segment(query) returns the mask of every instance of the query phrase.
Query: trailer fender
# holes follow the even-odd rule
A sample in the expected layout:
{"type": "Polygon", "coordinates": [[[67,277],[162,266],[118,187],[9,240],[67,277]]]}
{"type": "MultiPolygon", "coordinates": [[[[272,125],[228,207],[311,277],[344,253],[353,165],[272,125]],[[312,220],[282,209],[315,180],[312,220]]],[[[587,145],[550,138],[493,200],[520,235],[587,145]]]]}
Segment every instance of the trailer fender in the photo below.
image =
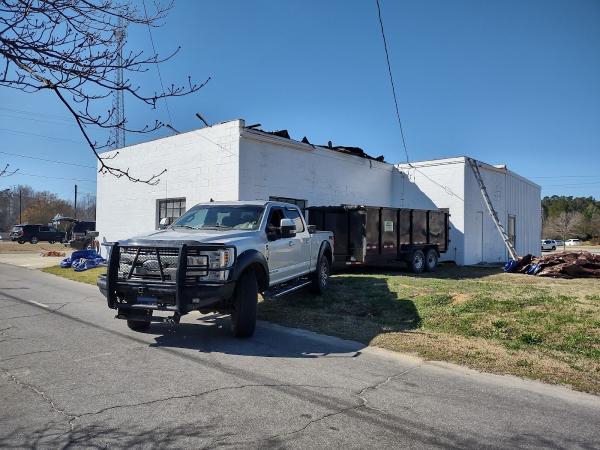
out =
{"type": "Polygon", "coordinates": [[[235,262],[230,279],[237,282],[243,273],[248,269],[254,270],[258,282],[259,292],[263,292],[268,289],[269,283],[269,273],[267,261],[263,254],[256,250],[250,249],[252,250],[247,250],[240,254],[235,262]]]}

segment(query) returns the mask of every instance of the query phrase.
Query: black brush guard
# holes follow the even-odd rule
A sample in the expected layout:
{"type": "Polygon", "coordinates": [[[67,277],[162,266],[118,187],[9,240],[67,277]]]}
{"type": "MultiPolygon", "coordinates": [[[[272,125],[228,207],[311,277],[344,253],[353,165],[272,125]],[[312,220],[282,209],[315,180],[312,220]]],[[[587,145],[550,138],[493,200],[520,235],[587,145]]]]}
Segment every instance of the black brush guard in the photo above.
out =
{"type": "Polygon", "coordinates": [[[205,308],[230,299],[234,293],[235,284],[231,279],[233,268],[210,268],[207,260],[206,266],[189,266],[194,272],[191,277],[188,273],[187,256],[198,256],[203,251],[212,251],[232,248],[234,252],[234,262],[236,257],[235,248],[221,245],[182,244],[171,247],[160,246],[157,242],[124,243],[123,245],[117,243],[109,244],[108,270],[106,276],[101,276],[98,281],[98,286],[107,299],[108,307],[134,315],[143,315],[153,310],[174,312],[176,316],[184,315],[190,311],[205,308]],[[140,258],[148,260],[151,255],[158,263],[158,274],[147,274],[140,276],[136,274],[136,268],[140,268],[140,258]],[[212,272],[229,270],[229,276],[224,281],[198,281],[196,277],[212,272]],[[128,273],[120,272],[123,249],[130,256],[133,251],[134,257],[128,273]],[[157,304],[148,304],[137,302],[140,296],[149,296],[158,298],[157,304]],[[172,259],[176,254],[176,270],[172,271],[172,266],[167,266],[164,261],[165,255],[172,259]],[[170,273],[174,273],[174,278],[166,273],[170,267],[170,273]]]}

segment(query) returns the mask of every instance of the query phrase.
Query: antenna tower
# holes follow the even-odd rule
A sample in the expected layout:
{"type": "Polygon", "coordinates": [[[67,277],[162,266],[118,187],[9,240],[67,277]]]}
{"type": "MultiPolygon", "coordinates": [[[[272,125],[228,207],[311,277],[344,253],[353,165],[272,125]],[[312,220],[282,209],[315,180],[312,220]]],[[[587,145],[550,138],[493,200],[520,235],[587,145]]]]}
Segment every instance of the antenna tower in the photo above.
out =
{"type": "MultiPolygon", "coordinates": [[[[125,146],[125,130],[122,123],[125,117],[124,108],[124,91],[121,89],[115,89],[113,96],[113,103],[112,107],[113,111],[113,127],[111,130],[111,138],[114,148],[121,148],[125,146]]],[[[125,40],[126,34],[125,24],[123,18],[119,16],[117,28],[114,33],[118,53],[117,58],[117,69],[115,75],[115,86],[120,87],[123,85],[123,70],[122,66],[123,58],[123,45],[125,40]]]]}

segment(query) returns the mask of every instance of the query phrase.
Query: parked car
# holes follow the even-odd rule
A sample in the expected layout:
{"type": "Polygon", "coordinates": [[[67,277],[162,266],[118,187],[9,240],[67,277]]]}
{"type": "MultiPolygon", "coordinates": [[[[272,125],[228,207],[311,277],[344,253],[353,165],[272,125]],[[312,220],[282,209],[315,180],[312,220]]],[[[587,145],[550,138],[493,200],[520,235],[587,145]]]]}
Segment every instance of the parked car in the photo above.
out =
{"type": "Polygon", "coordinates": [[[568,246],[577,246],[582,244],[581,240],[579,239],[569,239],[564,243],[568,246]]]}
{"type": "Polygon", "coordinates": [[[541,243],[541,250],[544,251],[552,251],[556,250],[557,246],[557,244],[555,240],[542,240],[541,243]]]}
{"type": "Polygon", "coordinates": [[[24,244],[25,242],[29,242],[36,245],[39,241],[46,241],[50,243],[61,242],[65,241],[65,233],[57,230],[53,227],[36,224],[23,224],[19,225],[15,225],[10,234],[11,241],[16,241],[20,244],[24,244]]]}
{"type": "Polygon", "coordinates": [[[564,241],[562,240],[555,240],[556,245],[557,247],[561,247],[565,245],[564,241]]]}
{"type": "Polygon", "coordinates": [[[131,330],[142,331],[147,330],[152,321],[178,323],[181,316],[191,311],[231,313],[231,329],[235,337],[250,337],[255,331],[258,293],[272,297],[278,297],[306,286],[316,293],[321,293],[327,288],[333,257],[333,234],[308,227],[301,212],[296,205],[278,202],[257,201],[253,202],[208,203],[196,205],[180,217],[167,229],[109,244],[108,273],[98,279],[98,287],[107,299],[108,307],[117,310],[117,318],[126,320],[131,330]],[[172,317],[154,317],[153,312],[172,312],[172,317]]]}

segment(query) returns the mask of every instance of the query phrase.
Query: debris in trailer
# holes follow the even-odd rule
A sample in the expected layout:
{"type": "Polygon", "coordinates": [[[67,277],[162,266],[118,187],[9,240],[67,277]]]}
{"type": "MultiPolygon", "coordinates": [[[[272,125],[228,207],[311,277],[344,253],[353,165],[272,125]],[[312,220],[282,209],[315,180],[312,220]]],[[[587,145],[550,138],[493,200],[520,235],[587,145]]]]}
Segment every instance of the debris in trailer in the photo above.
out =
{"type": "Polygon", "coordinates": [[[535,257],[528,255],[519,258],[515,261],[509,261],[504,268],[505,272],[522,273],[531,275],[560,278],[600,278],[600,255],[594,254],[584,251],[578,252],[560,253],[547,255],[540,257],[535,257]]]}

